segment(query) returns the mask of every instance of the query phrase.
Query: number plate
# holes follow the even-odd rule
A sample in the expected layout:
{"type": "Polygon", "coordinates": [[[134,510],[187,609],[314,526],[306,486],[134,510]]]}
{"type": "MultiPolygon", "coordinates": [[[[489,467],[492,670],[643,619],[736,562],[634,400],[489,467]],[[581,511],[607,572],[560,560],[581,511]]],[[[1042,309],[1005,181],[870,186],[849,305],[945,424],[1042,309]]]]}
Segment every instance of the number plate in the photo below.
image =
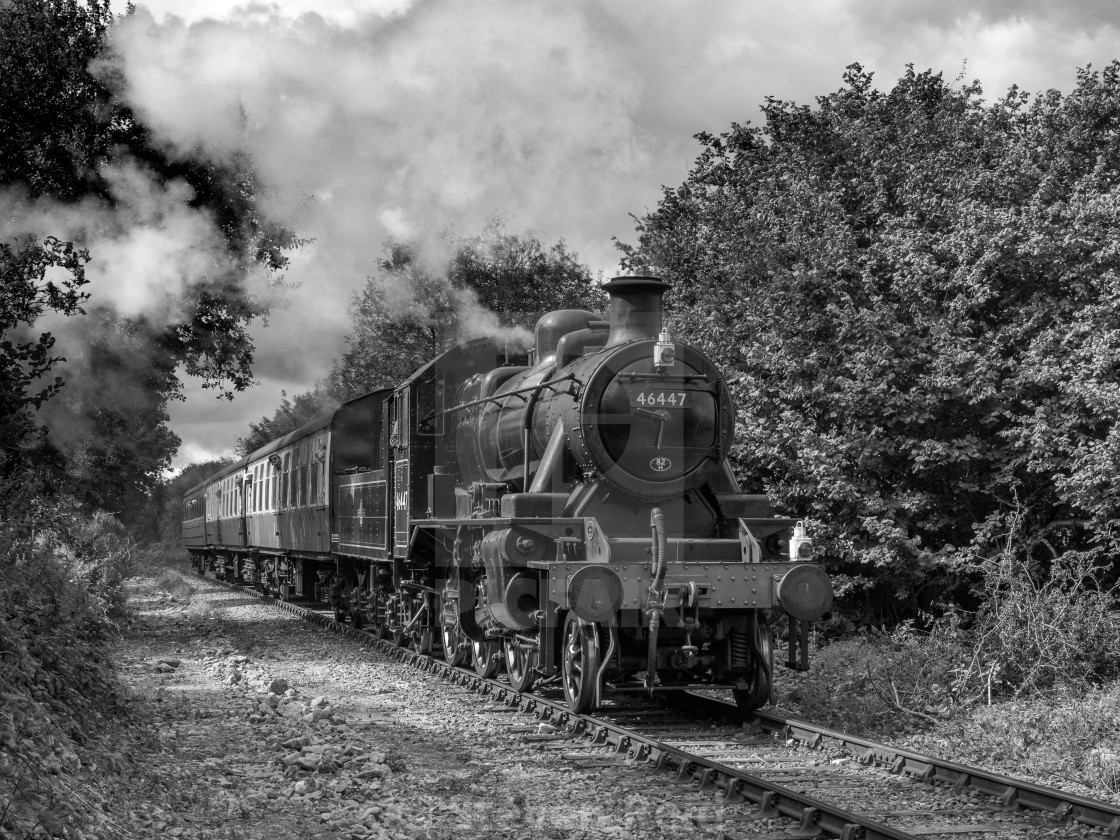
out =
{"type": "Polygon", "coordinates": [[[653,409],[668,408],[684,408],[691,401],[691,394],[686,391],[677,391],[665,389],[636,388],[632,387],[630,391],[630,397],[632,404],[642,407],[653,409]]]}

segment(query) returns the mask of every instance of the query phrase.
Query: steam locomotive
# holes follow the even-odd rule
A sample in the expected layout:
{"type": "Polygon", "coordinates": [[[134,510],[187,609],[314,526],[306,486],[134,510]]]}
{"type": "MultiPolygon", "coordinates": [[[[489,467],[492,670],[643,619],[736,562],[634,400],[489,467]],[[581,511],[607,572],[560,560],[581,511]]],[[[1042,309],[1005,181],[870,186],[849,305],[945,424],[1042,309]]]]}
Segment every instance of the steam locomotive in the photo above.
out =
{"type": "Polygon", "coordinates": [[[398,386],[366,394],[256,451],[188,491],[184,501],[183,540],[198,570],[256,586],[281,598],[310,598],[332,605],[336,618],[492,677],[503,667],[514,690],[559,683],[573,712],[597,707],[608,691],[666,691],[692,685],[731,687],[740,706],[749,711],[768,702],[775,656],[768,617],[775,609],[789,618],[789,667],[807,669],[809,624],[832,605],[832,582],[811,559],[813,547],[800,522],[772,516],[767,497],[742,493],[726,459],[733,437],[734,410],[726,382],[710,359],[662,330],[662,300],[667,284],[648,277],[618,277],[608,283],[610,319],[586,310],[548,312],[536,323],[534,348],[527,354],[494,339],[469,340],[427,363],[398,386]]]}

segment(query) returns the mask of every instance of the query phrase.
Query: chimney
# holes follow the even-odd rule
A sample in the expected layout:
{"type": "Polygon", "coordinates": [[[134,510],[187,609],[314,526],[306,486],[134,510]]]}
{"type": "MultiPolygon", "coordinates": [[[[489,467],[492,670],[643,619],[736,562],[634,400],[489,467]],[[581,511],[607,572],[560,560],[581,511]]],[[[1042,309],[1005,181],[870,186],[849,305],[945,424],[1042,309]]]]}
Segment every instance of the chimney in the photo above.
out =
{"type": "Polygon", "coordinates": [[[615,277],[603,286],[610,295],[610,332],[605,345],[609,347],[640,339],[657,340],[662,328],[662,297],[669,287],[664,281],[653,277],[627,277],[615,277]]]}

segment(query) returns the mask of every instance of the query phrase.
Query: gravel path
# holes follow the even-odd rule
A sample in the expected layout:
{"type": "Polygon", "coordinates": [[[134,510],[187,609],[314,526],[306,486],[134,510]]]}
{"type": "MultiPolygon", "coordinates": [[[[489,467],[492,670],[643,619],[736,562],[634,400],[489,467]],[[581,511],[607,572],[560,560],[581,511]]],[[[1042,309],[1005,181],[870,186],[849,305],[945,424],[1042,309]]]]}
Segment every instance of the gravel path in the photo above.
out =
{"type": "Polygon", "coordinates": [[[137,621],[119,644],[118,656],[133,694],[137,719],[150,725],[138,729],[132,754],[114,783],[112,817],[124,837],[212,840],[282,840],[286,838],[543,838],[772,836],[789,827],[725,822],[719,806],[700,800],[686,789],[643,771],[568,761],[525,738],[533,719],[488,705],[483,698],[389,659],[351,640],[340,638],[176,565],[133,581],[132,605],[137,621]]]}

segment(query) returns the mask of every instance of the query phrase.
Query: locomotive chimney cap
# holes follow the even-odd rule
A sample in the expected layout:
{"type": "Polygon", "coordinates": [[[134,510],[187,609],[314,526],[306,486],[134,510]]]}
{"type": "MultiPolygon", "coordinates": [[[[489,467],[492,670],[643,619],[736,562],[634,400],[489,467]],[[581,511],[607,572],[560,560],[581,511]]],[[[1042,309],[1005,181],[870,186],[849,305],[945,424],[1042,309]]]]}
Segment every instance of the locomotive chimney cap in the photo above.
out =
{"type": "Polygon", "coordinates": [[[602,286],[610,294],[610,330],[605,347],[611,347],[631,341],[644,339],[657,340],[662,329],[662,299],[669,286],[661,278],[642,276],[619,276],[602,286]]]}
{"type": "Polygon", "coordinates": [[[668,291],[670,284],[660,278],[649,276],[618,276],[607,282],[602,287],[609,293],[632,290],[640,287],[644,290],[653,291],[659,290],[663,292],[668,291]]]}

